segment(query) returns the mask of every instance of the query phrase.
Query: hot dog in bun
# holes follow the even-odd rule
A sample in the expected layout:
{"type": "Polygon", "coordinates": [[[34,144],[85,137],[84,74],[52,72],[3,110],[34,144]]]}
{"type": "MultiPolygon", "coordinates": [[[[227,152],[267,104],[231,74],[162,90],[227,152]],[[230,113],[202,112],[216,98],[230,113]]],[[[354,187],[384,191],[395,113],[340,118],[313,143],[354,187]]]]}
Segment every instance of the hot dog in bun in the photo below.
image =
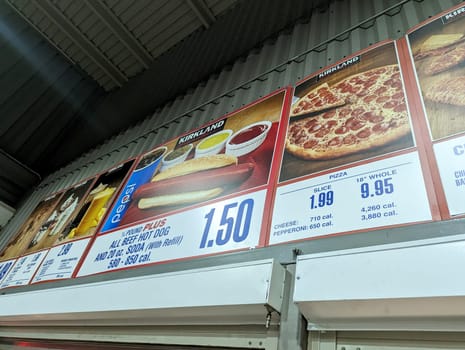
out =
{"type": "Polygon", "coordinates": [[[141,186],[135,193],[133,197],[137,202],[139,209],[147,209],[166,206],[174,206],[190,204],[208,200],[216,197],[223,193],[225,190],[243,183],[252,173],[255,164],[249,163],[237,164],[237,157],[223,154],[217,154],[188,160],[154,176],[150,183],[141,186]]]}

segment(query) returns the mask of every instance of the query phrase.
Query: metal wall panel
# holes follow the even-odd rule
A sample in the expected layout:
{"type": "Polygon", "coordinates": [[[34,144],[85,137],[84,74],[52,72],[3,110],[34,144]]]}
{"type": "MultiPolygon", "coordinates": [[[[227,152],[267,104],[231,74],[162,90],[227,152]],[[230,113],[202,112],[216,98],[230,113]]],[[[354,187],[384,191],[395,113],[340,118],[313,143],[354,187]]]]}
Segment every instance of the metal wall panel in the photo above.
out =
{"type": "MultiPolygon", "coordinates": [[[[299,23],[285,32],[270,40],[200,84],[193,90],[156,110],[152,116],[127,131],[116,136],[45,179],[36,189],[31,199],[35,200],[78,182],[83,179],[84,168],[91,170],[84,172],[88,176],[102,171],[109,167],[109,162],[99,160],[107,154],[115,152],[109,159],[115,162],[140,154],[182,133],[243,106],[283,86],[294,83],[306,75],[338,60],[343,57],[384,39],[401,37],[407,29],[431,16],[460,2],[452,0],[426,0],[380,1],[376,0],[364,1],[351,0],[343,1],[330,1],[329,8],[322,8],[314,13],[308,21],[299,23]],[[124,148],[123,152],[116,151],[124,148]]],[[[12,224],[5,228],[6,233],[11,233],[30,206],[30,201],[26,201],[12,224]]],[[[111,1],[112,10],[126,14],[121,2],[111,1]]]]}

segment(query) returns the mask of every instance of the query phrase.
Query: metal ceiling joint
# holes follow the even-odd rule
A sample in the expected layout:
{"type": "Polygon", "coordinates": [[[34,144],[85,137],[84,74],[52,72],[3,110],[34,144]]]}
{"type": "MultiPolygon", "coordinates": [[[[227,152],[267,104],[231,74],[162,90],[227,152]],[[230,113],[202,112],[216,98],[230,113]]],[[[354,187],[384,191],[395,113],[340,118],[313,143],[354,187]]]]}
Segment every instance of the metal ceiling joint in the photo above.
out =
{"type": "Polygon", "coordinates": [[[103,70],[116,85],[120,87],[128,80],[126,76],[80,31],[76,27],[69,19],[48,0],[33,0],[36,6],[41,9],[48,18],[59,27],[62,32],[73,42],[96,64],[103,70]]]}
{"type": "Polygon", "coordinates": [[[99,0],[85,0],[86,5],[97,15],[134,56],[146,69],[152,62],[152,57],[149,53],[134,36],[122,23],[112,11],[104,4],[99,0]]]}
{"type": "Polygon", "coordinates": [[[203,0],[187,0],[187,2],[207,30],[216,20],[215,17],[208,6],[207,6],[203,0]]]}

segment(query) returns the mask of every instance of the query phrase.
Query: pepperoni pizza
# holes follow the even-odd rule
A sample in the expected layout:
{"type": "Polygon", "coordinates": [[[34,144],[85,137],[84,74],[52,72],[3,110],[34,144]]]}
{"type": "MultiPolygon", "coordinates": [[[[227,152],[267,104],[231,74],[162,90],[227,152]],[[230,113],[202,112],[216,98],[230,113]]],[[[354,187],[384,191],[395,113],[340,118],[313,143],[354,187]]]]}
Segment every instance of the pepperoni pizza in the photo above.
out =
{"type": "MultiPolygon", "coordinates": [[[[303,159],[318,160],[332,159],[392,143],[410,132],[410,126],[399,69],[396,64],[376,68],[350,76],[336,83],[328,89],[339,99],[345,102],[334,107],[321,106],[320,111],[314,106],[308,106],[309,115],[303,118],[295,118],[291,119],[286,138],[286,150],[290,153],[303,159]]],[[[291,117],[296,116],[296,109],[299,105],[293,105],[291,112],[291,117]]],[[[304,114],[298,111],[299,115],[304,114]]]]}

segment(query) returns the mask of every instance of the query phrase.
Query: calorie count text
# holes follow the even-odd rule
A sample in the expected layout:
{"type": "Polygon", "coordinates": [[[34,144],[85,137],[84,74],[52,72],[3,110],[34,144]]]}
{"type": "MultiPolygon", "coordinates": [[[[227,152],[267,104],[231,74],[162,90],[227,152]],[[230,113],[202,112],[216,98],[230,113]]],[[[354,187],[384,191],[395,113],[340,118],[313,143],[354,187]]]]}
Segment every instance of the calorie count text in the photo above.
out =
{"type": "MultiPolygon", "coordinates": [[[[393,194],[395,189],[393,182],[393,176],[397,175],[397,169],[389,169],[391,170],[386,170],[379,173],[358,177],[356,182],[360,184],[360,193],[362,199],[376,198],[380,198],[386,195],[393,194]]],[[[361,221],[369,221],[398,215],[397,211],[395,210],[396,204],[392,202],[382,204],[378,203],[368,205],[361,207],[361,215],[360,217],[361,221]]]]}
{"type": "Polygon", "coordinates": [[[147,263],[151,262],[151,254],[153,249],[175,245],[180,245],[183,239],[182,234],[174,237],[168,237],[172,226],[166,225],[167,219],[160,219],[135,227],[130,228],[122,232],[120,237],[113,240],[109,246],[108,250],[98,252],[93,262],[97,262],[109,260],[106,268],[111,270],[121,267],[128,267],[132,265],[147,263]]]}
{"type": "MultiPolygon", "coordinates": [[[[93,262],[108,261],[105,269],[109,270],[131,266],[151,262],[151,257],[152,249],[173,245],[178,245],[182,242],[183,236],[179,235],[172,238],[168,237],[162,237],[170,234],[170,226],[165,226],[166,218],[146,224],[146,227],[139,226],[130,228],[121,233],[122,237],[113,241],[110,245],[108,250],[97,253],[93,262]],[[154,241],[146,241],[155,237],[161,238],[164,240],[154,241]]],[[[234,202],[226,204],[221,209],[214,207],[207,212],[204,217],[206,221],[201,238],[199,249],[209,248],[215,246],[224,246],[232,240],[236,244],[244,241],[248,238],[253,214],[254,202],[253,198],[247,198],[239,202],[234,202]],[[219,219],[219,226],[215,223],[219,219]],[[207,238],[212,231],[211,238],[207,238]]]]}
{"type": "MultiPolygon", "coordinates": [[[[394,188],[393,177],[398,174],[396,169],[390,169],[366,175],[358,176],[356,179],[357,183],[360,184],[360,195],[362,199],[373,198],[379,198],[394,193],[395,187],[394,188]]],[[[309,196],[310,201],[309,206],[310,210],[320,209],[332,206],[335,202],[335,195],[333,190],[331,184],[326,184],[313,187],[313,194],[309,196]]],[[[378,219],[385,217],[399,215],[395,209],[396,204],[393,202],[379,204],[378,203],[362,207],[360,219],[363,221],[378,219]]],[[[307,226],[309,230],[319,229],[320,227],[333,226],[332,220],[333,216],[330,212],[325,214],[310,217],[310,224],[307,226]],[[323,220],[328,220],[323,223],[319,222],[323,220]]],[[[332,174],[328,177],[333,180],[338,178],[348,176],[347,172],[344,171],[332,174]]]]}

